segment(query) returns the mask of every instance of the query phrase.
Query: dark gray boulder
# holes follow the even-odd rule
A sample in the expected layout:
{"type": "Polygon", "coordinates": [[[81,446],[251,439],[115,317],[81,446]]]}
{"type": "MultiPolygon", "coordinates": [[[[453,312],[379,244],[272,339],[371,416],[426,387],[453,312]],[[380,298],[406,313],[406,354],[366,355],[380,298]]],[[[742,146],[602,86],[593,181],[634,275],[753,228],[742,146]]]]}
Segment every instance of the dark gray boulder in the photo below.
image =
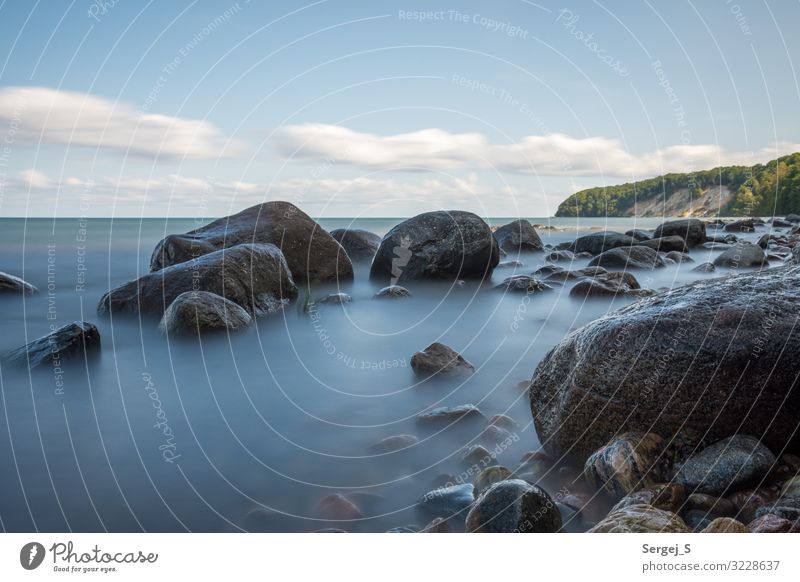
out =
{"type": "Polygon", "coordinates": [[[511,479],[495,483],[488,488],[475,501],[466,518],[466,531],[472,533],[556,533],[562,528],[561,514],[553,499],[541,488],[520,479],[511,479]]]}
{"type": "Polygon", "coordinates": [[[652,232],[639,229],[634,229],[625,232],[625,235],[632,237],[639,241],[644,241],[652,239],[652,232]]]}
{"type": "Polygon", "coordinates": [[[294,280],[300,282],[320,282],[353,279],[353,269],[350,259],[336,240],[318,224],[293,204],[281,201],[273,201],[254,206],[236,214],[218,219],[207,225],[184,234],[169,235],[156,246],[151,259],[151,271],[156,271],[216,251],[241,244],[268,243],[275,245],[282,251],[294,280]]]}
{"type": "Polygon", "coordinates": [[[603,267],[607,269],[636,269],[651,270],[655,268],[660,268],[666,265],[656,250],[643,246],[632,246],[630,247],[619,247],[608,250],[599,255],[590,261],[588,266],[596,266],[603,267]]]}
{"type": "Polygon", "coordinates": [[[549,273],[544,278],[545,281],[556,282],[562,282],[570,280],[581,279],[588,277],[594,277],[608,273],[608,271],[602,267],[585,267],[585,268],[572,271],[568,271],[563,269],[549,273]]]}
{"type": "Polygon", "coordinates": [[[24,366],[28,365],[33,368],[45,365],[59,366],[63,361],[92,357],[99,352],[101,344],[99,331],[94,324],[83,321],[76,321],[56,329],[49,334],[5,354],[0,360],[3,366],[24,366]]]}
{"type": "Polygon", "coordinates": [[[439,487],[421,496],[418,500],[417,505],[424,511],[444,517],[449,517],[460,514],[465,513],[474,501],[474,488],[472,484],[467,483],[454,485],[439,487]]]}
{"type": "Polygon", "coordinates": [[[133,315],[141,314],[162,316],[171,303],[180,295],[188,291],[207,291],[231,300],[247,310],[253,316],[267,315],[280,309],[286,300],[296,299],[298,292],[282,253],[276,246],[269,244],[242,244],[200,256],[188,262],[179,263],[122,285],[108,292],[100,301],[97,308],[98,314],[103,315],[114,313],[133,315]]]}
{"type": "Polygon", "coordinates": [[[720,279],[703,280],[642,299],[569,334],[541,360],[533,376],[529,392],[531,409],[539,439],[553,456],[569,455],[582,461],[621,431],[654,432],[668,440],[682,430],[705,435],[711,441],[742,432],[759,435],[772,450],[798,451],[800,436],[795,430],[800,402],[800,387],[796,386],[795,354],[800,350],[800,331],[793,318],[774,315],[800,312],[800,266],[751,272],[720,279]]]}
{"type": "Polygon", "coordinates": [[[477,406],[469,404],[455,406],[439,407],[420,414],[416,417],[416,422],[419,426],[429,428],[440,428],[449,426],[456,422],[473,421],[478,421],[485,422],[486,418],[477,406]]]}
{"type": "Polygon", "coordinates": [[[38,288],[18,277],[8,274],[4,272],[0,272],[0,294],[7,293],[11,293],[31,295],[37,293],[38,293],[38,288]]]}
{"type": "Polygon", "coordinates": [[[219,330],[233,331],[247,327],[252,321],[251,315],[242,307],[236,303],[219,295],[205,291],[189,291],[181,294],[169,305],[162,318],[159,327],[162,332],[177,335],[197,335],[203,332],[219,330]]]}
{"type": "Polygon", "coordinates": [[[325,296],[313,302],[317,304],[340,305],[350,303],[352,302],[352,297],[346,293],[340,292],[338,293],[332,293],[325,296]]]}
{"type": "Polygon", "coordinates": [[[724,231],[729,232],[754,232],[756,227],[754,220],[750,218],[746,218],[744,219],[736,220],[732,222],[725,224],[724,231]]]}
{"type": "Polygon", "coordinates": [[[621,295],[645,296],[653,293],[651,291],[642,289],[639,283],[633,275],[627,272],[614,272],[610,273],[599,274],[593,277],[583,279],[577,282],[570,291],[570,296],[582,298],[585,297],[604,297],[621,295]]]}
{"type": "Polygon", "coordinates": [[[684,239],[676,235],[669,235],[671,236],[666,236],[638,242],[636,246],[643,246],[648,247],[660,252],[668,252],[675,251],[685,253],[688,247],[684,239]]]}
{"type": "Polygon", "coordinates": [[[702,220],[696,219],[679,219],[681,220],[668,221],[661,224],[654,231],[653,238],[658,238],[670,236],[678,236],[685,240],[688,247],[698,246],[706,241],[706,225],[702,220]]]}
{"type": "Polygon", "coordinates": [[[448,346],[438,342],[434,342],[424,350],[420,352],[416,352],[411,359],[410,364],[415,373],[422,376],[444,375],[471,374],[475,371],[474,366],[467,361],[457,352],[448,346]]]}
{"type": "Polygon", "coordinates": [[[593,255],[598,255],[606,250],[626,246],[633,246],[638,244],[638,240],[630,236],[612,231],[604,231],[581,236],[571,243],[566,244],[566,248],[574,253],[588,252],[593,255]]]}
{"type": "Polygon", "coordinates": [[[407,288],[397,285],[390,285],[379,290],[373,297],[377,299],[389,299],[406,298],[411,297],[411,292],[407,288]]]}
{"type": "Polygon", "coordinates": [[[375,255],[381,243],[381,237],[368,231],[361,229],[337,229],[330,232],[330,234],[344,249],[352,261],[371,261],[375,255]]]}
{"type": "Polygon", "coordinates": [[[760,267],[767,263],[766,256],[763,250],[758,245],[747,242],[739,241],[714,259],[713,264],[718,267],[739,268],[747,268],[760,267]]]}
{"type": "Polygon", "coordinates": [[[564,261],[571,262],[575,260],[575,256],[571,251],[565,250],[559,250],[552,252],[545,257],[545,260],[549,262],[557,262],[564,261]]]}
{"type": "Polygon", "coordinates": [[[666,254],[665,258],[672,260],[677,263],[693,263],[694,259],[689,255],[683,252],[675,251],[671,251],[666,254]]]}
{"type": "Polygon", "coordinates": [[[542,250],[544,246],[534,226],[528,220],[517,220],[500,227],[494,232],[494,236],[500,247],[507,252],[511,252],[516,253],[520,251],[537,251],[542,250]]]}
{"type": "Polygon", "coordinates": [[[788,214],[784,219],[789,222],[794,223],[800,223],[800,215],[796,214],[788,214]]]}
{"type": "Polygon", "coordinates": [[[684,486],[688,494],[699,493],[716,496],[720,496],[729,491],[737,491],[761,484],[776,463],[776,458],[772,452],[756,438],[748,435],[738,434],[708,446],[690,457],[684,462],[675,475],[674,481],[684,486]]]}
{"type": "Polygon", "coordinates": [[[515,275],[505,279],[505,280],[494,288],[508,292],[514,292],[531,294],[546,291],[552,290],[552,287],[546,284],[532,276],[526,275],[515,275]]]}
{"type": "Polygon", "coordinates": [[[477,214],[461,211],[439,211],[421,214],[405,221],[393,228],[383,239],[372,264],[370,274],[371,278],[399,283],[414,280],[438,280],[479,279],[488,278],[499,262],[499,247],[488,225],[477,214]]]}
{"type": "Polygon", "coordinates": [[[771,221],[772,226],[778,228],[789,228],[793,226],[793,222],[783,219],[775,217],[771,221]]]}

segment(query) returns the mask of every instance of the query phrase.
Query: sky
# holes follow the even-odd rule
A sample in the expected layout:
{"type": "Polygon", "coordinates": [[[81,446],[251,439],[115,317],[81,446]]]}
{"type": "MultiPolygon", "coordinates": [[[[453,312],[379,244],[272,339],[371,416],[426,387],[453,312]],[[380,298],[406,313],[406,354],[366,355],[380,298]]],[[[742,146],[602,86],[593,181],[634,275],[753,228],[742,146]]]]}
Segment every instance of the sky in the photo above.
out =
{"type": "Polygon", "coordinates": [[[0,216],[217,217],[269,200],[290,200],[314,217],[402,217],[439,209],[464,209],[489,217],[551,217],[561,201],[579,189],[725,165],[760,163],[800,149],[800,85],[798,75],[800,4],[797,0],[619,1],[374,1],[166,2],[121,0],[5,1],[0,4],[0,216]]]}

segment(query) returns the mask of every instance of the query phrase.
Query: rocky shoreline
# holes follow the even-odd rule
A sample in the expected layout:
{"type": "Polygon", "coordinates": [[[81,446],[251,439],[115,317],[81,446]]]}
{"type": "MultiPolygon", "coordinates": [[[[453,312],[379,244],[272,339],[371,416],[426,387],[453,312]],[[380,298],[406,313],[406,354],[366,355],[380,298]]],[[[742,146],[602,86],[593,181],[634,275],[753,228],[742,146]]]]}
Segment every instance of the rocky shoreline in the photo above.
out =
{"type": "MultiPolygon", "coordinates": [[[[411,300],[416,282],[438,282],[446,288],[469,281],[487,281],[495,269],[515,268],[514,274],[484,292],[520,293],[531,298],[569,284],[569,295],[583,302],[628,296],[633,302],[568,334],[540,362],[526,384],[532,417],[542,448],[513,463],[505,457],[503,444],[514,438],[515,420],[500,414],[490,418],[472,405],[429,410],[417,418],[418,431],[456,424],[474,427],[478,443],[463,451],[463,474],[439,476],[417,503],[426,525],[401,526],[397,531],[540,532],[575,531],[610,532],[800,532],[800,391],[792,358],[800,346],[795,314],[800,313],[800,217],[730,221],[689,219],[668,221],[651,231],[593,232],[556,246],[545,245],[531,223],[520,219],[493,230],[477,215],[460,211],[425,213],[400,223],[382,238],[366,231],[341,229],[329,233],[299,209],[288,202],[267,202],[187,233],[167,236],[153,251],[150,273],[111,290],[97,302],[99,317],[142,317],[169,337],[239,331],[308,294],[308,309],[352,302],[345,292],[312,297],[315,284],[352,280],[355,264],[369,265],[370,278],[384,286],[373,300],[411,300]],[[668,289],[645,289],[636,276],[677,263],[691,263],[698,248],[724,251],[712,261],[692,268],[701,274],[723,269],[722,276],[668,289]],[[545,265],[529,274],[518,274],[520,253],[540,253],[545,265]],[[568,269],[575,259],[590,259],[587,268],[568,269]],[[753,244],[742,233],[761,234],[753,244]]],[[[101,352],[99,331],[91,322],[73,322],[2,357],[2,365],[36,367],[56,357],[86,359],[101,352]]],[[[411,356],[411,369],[423,381],[472,374],[478,367],[444,344],[434,343],[411,356]]],[[[319,501],[317,515],[332,525],[324,531],[347,530],[346,522],[365,517],[364,500],[336,494],[319,501]]],[[[416,434],[390,435],[366,447],[371,454],[389,454],[417,445],[416,434]]],[[[0,292],[30,295],[38,290],[17,277],[0,272],[0,292]]],[[[258,512],[245,518],[258,523],[258,512]]]]}

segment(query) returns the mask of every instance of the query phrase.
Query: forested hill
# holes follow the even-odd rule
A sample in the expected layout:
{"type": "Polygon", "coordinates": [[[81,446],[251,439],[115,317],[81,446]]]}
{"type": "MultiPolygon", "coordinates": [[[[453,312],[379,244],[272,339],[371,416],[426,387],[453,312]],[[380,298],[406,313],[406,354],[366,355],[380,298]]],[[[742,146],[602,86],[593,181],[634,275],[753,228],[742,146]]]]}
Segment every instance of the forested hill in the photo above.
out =
{"type": "Polygon", "coordinates": [[[664,214],[679,216],[705,216],[713,214],[732,216],[747,214],[760,215],[782,215],[800,212],[800,153],[794,153],[766,163],[752,166],[731,166],[690,173],[673,173],[646,180],[614,186],[589,188],[573,194],[560,205],[556,213],[558,217],[575,216],[589,217],[604,216],[650,216],[664,214]]]}

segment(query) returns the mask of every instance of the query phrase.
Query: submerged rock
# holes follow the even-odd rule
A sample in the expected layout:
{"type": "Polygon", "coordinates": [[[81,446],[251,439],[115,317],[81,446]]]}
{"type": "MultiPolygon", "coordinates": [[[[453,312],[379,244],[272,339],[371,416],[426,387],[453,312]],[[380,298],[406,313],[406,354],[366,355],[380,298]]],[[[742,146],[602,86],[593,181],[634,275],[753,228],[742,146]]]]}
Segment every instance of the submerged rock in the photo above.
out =
{"type": "Polygon", "coordinates": [[[512,472],[505,467],[497,465],[484,468],[476,479],[474,484],[476,492],[480,494],[494,484],[511,478],[512,472]]]}
{"type": "Polygon", "coordinates": [[[673,235],[637,242],[637,246],[645,246],[660,252],[678,252],[682,253],[687,250],[688,246],[682,237],[673,235]]]}
{"type": "Polygon", "coordinates": [[[648,290],[642,290],[640,284],[632,274],[625,272],[614,272],[612,273],[601,274],[591,278],[587,278],[576,283],[570,291],[570,296],[577,297],[583,297],[628,295],[644,296],[653,293],[648,290]]]}
{"type": "Polygon", "coordinates": [[[0,272],[0,293],[13,293],[31,295],[39,292],[37,287],[16,276],[8,274],[4,272],[0,272]]]}
{"type": "Polygon", "coordinates": [[[330,232],[330,234],[344,249],[352,261],[371,261],[375,255],[381,242],[381,237],[368,231],[361,229],[337,229],[330,232]]]}
{"type": "Polygon", "coordinates": [[[724,230],[728,232],[753,232],[756,225],[753,218],[746,218],[744,219],[736,220],[732,222],[725,224],[724,230]]]}
{"type": "Polygon", "coordinates": [[[551,262],[557,262],[564,261],[571,262],[575,260],[575,255],[571,251],[565,250],[558,250],[560,251],[555,251],[549,254],[545,257],[545,260],[551,262]]]}
{"type": "Polygon", "coordinates": [[[494,236],[500,247],[506,252],[533,251],[543,250],[544,246],[534,226],[527,220],[517,220],[500,227],[494,232],[494,236]]]}
{"type": "Polygon", "coordinates": [[[317,506],[316,511],[318,516],[323,519],[335,521],[345,521],[362,519],[364,515],[356,505],[341,494],[332,494],[322,499],[317,506]]]}
{"type": "Polygon", "coordinates": [[[466,531],[473,533],[556,533],[562,526],[561,515],[555,503],[545,491],[536,485],[532,485],[520,479],[512,479],[493,484],[477,498],[466,519],[466,531]]]}
{"type": "Polygon", "coordinates": [[[517,292],[530,294],[552,290],[551,286],[546,284],[532,276],[524,275],[515,275],[506,279],[494,288],[510,292],[517,292]]]}
{"type": "Polygon", "coordinates": [[[644,241],[652,239],[652,234],[651,232],[639,229],[634,229],[625,232],[625,236],[629,236],[639,241],[644,241]]]}
{"type": "Polygon", "coordinates": [[[412,368],[416,374],[424,376],[443,375],[472,374],[475,370],[474,366],[467,361],[457,352],[448,346],[438,342],[435,342],[427,347],[424,351],[418,352],[413,355],[410,363],[412,368]]]}
{"type": "Polygon", "coordinates": [[[250,314],[242,307],[236,303],[213,293],[202,291],[189,291],[181,294],[172,302],[165,312],[159,325],[159,329],[164,333],[179,335],[197,335],[201,332],[208,331],[222,330],[233,331],[247,327],[252,321],[250,314]]]}
{"type": "Polygon", "coordinates": [[[632,246],[630,247],[618,247],[604,252],[590,261],[588,266],[598,266],[606,268],[635,269],[652,270],[652,269],[664,267],[665,265],[658,252],[648,247],[642,246],[632,246]]]}
{"type": "Polygon", "coordinates": [[[619,247],[627,247],[637,245],[639,241],[633,237],[610,231],[603,231],[582,236],[567,245],[567,249],[575,253],[587,252],[597,256],[607,250],[619,247]]]}
{"type": "Polygon", "coordinates": [[[371,445],[368,448],[369,452],[373,454],[383,454],[397,451],[409,448],[419,442],[419,440],[415,435],[402,434],[386,437],[371,445]]]}
{"type": "Polygon", "coordinates": [[[297,297],[298,292],[282,253],[278,248],[270,244],[242,244],[200,256],[192,261],[176,264],[117,287],[106,294],[99,302],[97,312],[101,315],[116,313],[133,315],[144,314],[162,316],[169,305],[182,293],[194,291],[206,291],[226,298],[246,309],[251,316],[267,315],[280,309],[285,301],[297,297]]]}
{"type": "Polygon", "coordinates": [[[477,406],[470,404],[448,407],[439,407],[423,413],[419,414],[416,419],[417,424],[422,426],[439,428],[444,426],[448,426],[458,421],[468,421],[479,420],[484,421],[485,417],[477,406]]]}
{"type": "Polygon", "coordinates": [[[662,482],[664,478],[663,471],[658,462],[664,447],[663,439],[655,434],[627,433],[616,438],[590,456],[585,463],[583,474],[587,481],[596,488],[603,488],[617,500],[632,492],[662,482]]]}
{"type": "Polygon", "coordinates": [[[665,222],[656,228],[654,233],[653,238],[657,238],[671,236],[679,236],[686,242],[687,246],[692,247],[703,244],[706,240],[706,225],[702,220],[696,219],[681,219],[679,220],[669,221],[665,222]]]}
{"type": "Polygon", "coordinates": [[[496,269],[513,269],[525,267],[525,265],[522,261],[512,260],[510,261],[506,261],[502,262],[497,265],[496,269]]]}
{"type": "Polygon", "coordinates": [[[529,391],[531,408],[538,436],[553,456],[570,455],[581,462],[621,431],[653,431],[668,440],[680,430],[692,430],[714,441],[741,432],[764,435],[763,442],[773,450],[797,451],[800,444],[794,411],[800,409],[800,391],[795,387],[794,356],[800,349],[800,330],[791,318],[773,315],[800,312],[800,266],[747,273],[722,279],[704,280],[646,298],[594,321],[567,336],[541,360],[533,376],[529,391]],[[765,320],[770,322],[768,336],[764,334],[765,320]]]}
{"type": "Polygon", "coordinates": [[[488,278],[499,262],[499,247],[488,225],[477,214],[461,211],[439,211],[421,214],[405,221],[394,227],[383,239],[372,264],[370,274],[371,278],[399,283],[411,280],[438,280],[479,279],[488,278]]]}
{"type": "Polygon", "coordinates": [[[55,367],[60,365],[63,361],[79,359],[85,357],[89,358],[97,354],[101,346],[100,333],[94,324],[83,321],[76,321],[58,328],[49,334],[5,354],[0,360],[4,366],[29,366],[33,368],[48,364],[55,367]]]}
{"type": "Polygon", "coordinates": [[[687,491],[691,493],[695,492],[718,496],[729,490],[737,491],[760,483],[776,463],[776,459],[772,452],[756,438],[742,434],[738,434],[708,446],[686,460],[675,475],[676,482],[683,484],[687,491]]]}
{"type": "Polygon", "coordinates": [[[716,268],[713,263],[707,262],[700,264],[692,269],[692,272],[699,272],[704,273],[715,272],[716,268]]]}
{"type": "Polygon", "coordinates": [[[345,293],[333,293],[313,302],[316,304],[346,304],[352,302],[352,298],[349,294],[345,293]]]}
{"type": "Polygon", "coordinates": [[[306,214],[291,203],[280,201],[272,201],[251,207],[236,214],[218,219],[205,226],[180,235],[169,235],[156,246],[151,259],[151,271],[157,271],[222,249],[244,244],[273,244],[281,250],[294,281],[326,281],[347,280],[353,279],[353,271],[350,259],[336,240],[306,214]]]}
{"type": "Polygon", "coordinates": [[[589,530],[590,533],[687,533],[691,531],[677,514],[650,506],[651,505],[631,505],[610,513],[606,518],[589,530]]]}
{"type": "Polygon", "coordinates": [[[441,517],[449,517],[460,514],[468,509],[472,504],[474,500],[474,488],[472,484],[460,484],[437,488],[425,494],[419,498],[417,503],[420,508],[431,513],[437,514],[441,517]]]}
{"type": "Polygon", "coordinates": [[[738,268],[760,267],[767,263],[766,257],[762,249],[757,245],[746,242],[738,242],[733,246],[726,250],[713,261],[714,265],[719,267],[738,268]]]}
{"type": "Polygon", "coordinates": [[[693,263],[694,259],[689,255],[683,252],[671,251],[666,254],[666,258],[674,261],[677,263],[693,263]]]}
{"type": "Polygon", "coordinates": [[[397,285],[390,285],[379,290],[373,297],[380,299],[394,299],[411,297],[411,292],[407,288],[397,285]]]}

